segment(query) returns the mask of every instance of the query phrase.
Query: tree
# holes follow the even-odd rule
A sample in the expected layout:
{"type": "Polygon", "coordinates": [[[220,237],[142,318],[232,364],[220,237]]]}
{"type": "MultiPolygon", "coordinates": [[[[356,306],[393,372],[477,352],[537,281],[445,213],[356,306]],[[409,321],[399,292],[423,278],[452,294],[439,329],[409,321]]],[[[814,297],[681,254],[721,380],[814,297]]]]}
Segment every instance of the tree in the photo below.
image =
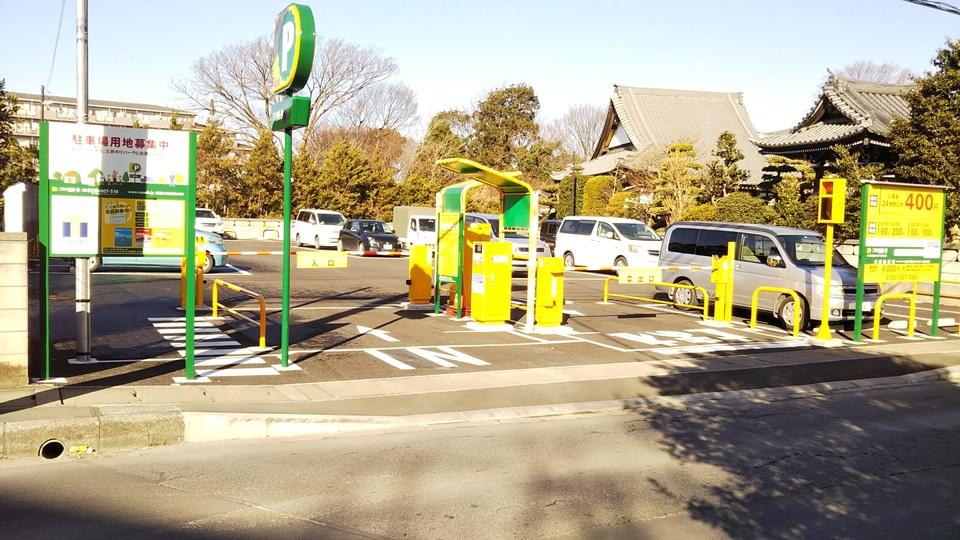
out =
{"type": "Polygon", "coordinates": [[[238,215],[235,207],[240,179],[240,167],[235,154],[235,142],[232,134],[221,128],[219,122],[213,121],[199,134],[197,142],[197,205],[213,209],[221,216],[238,215]]]}
{"type": "Polygon", "coordinates": [[[545,138],[559,141],[561,150],[574,158],[578,162],[586,161],[591,156],[598,141],[607,113],[606,107],[587,104],[578,104],[570,107],[562,117],[553,121],[547,126],[545,138]]]}
{"type": "Polygon", "coordinates": [[[835,236],[837,243],[845,240],[859,238],[860,196],[860,186],[862,181],[878,179],[883,175],[883,166],[879,164],[861,164],[858,154],[852,152],[842,145],[836,145],[831,149],[835,156],[831,169],[834,174],[847,180],[845,198],[844,223],[835,227],[835,236]]]}
{"type": "MultiPolygon", "coordinates": [[[[209,111],[223,118],[225,127],[237,130],[251,140],[258,138],[261,132],[269,129],[269,111],[272,98],[272,67],[274,48],[271,40],[265,36],[255,40],[229,45],[194,62],[190,76],[173,82],[174,89],[184,97],[195,111],[209,111]]],[[[303,91],[311,100],[311,120],[303,135],[307,138],[322,117],[352,100],[367,88],[387,80],[397,72],[398,66],[393,59],[381,56],[379,52],[337,39],[317,42],[317,51],[310,78],[303,91]]]]}
{"type": "Polygon", "coordinates": [[[282,213],[283,189],[283,163],[274,145],[272,133],[268,131],[262,131],[253,148],[248,159],[243,167],[242,188],[238,208],[244,217],[255,217],[278,216],[282,213]]]}
{"type": "Polygon", "coordinates": [[[775,203],[773,208],[774,216],[773,221],[775,225],[798,228],[811,228],[812,225],[807,218],[805,208],[800,196],[800,180],[795,176],[788,176],[779,182],[774,189],[775,195],[775,203]]]}
{"type": "Polygon", "coordinates": [[[789,158],[777,155],[766,156],[767,164],[763,169],[762,178],[760,186],[768,192],[772,192],[781,181],[789,176],[797,180],[800,200],[806,200],[813,192],[816,175],[811,163],[805,160],[789,158]]]}
{"type": "Polygon", "coordinates": [[[744,223],[754,223],[763,224],[770,223],[774,217],[773,212],[764,201],[745,192],[736,192],[728,195],[717,201],[715,219],[718,221],[744,223]]]}
{"type": "Polygon", "coordinates": [[[449,171],[436,167],[435,162],[441,159],[462,156],[466,154],[466,148],[469,129],[470,115],[460,111],[452,110],[440,112],[434,115],[429,124],[425,135],[409,163],[403,169],[403,176],[410,177],[414,176],[435,178],[441,187],[460,180],[459,176],[449,171]]]}
{"type": "Polygon", "coordinates": [[[612,196],[616,192],[618,187],[615,179],[611,176],[594,176],[587,180],[584,191],[582,212],[586,215],[602,215],[604,214],[612,196]]]}
{"type": "Polygon", "coordinates": [[[294,206],[300,208],[318,208],[318,201],[328,198],[322,192],[324,188],[320,180],[320,165],[316,156],[306,144],[302,144],[294,158],[291,169],[292,183],[292,198],[294,206]]]}
{"type": "Polygon", "coordinates": [[[678,142],[668,147],[663,158],[660,163],[658,176],[654,181],[654,196],[652,212],[663,219],[668,224],[681,218],[687,207],[695,203],[700,191],[698,187],[702,178],[701,170],[703,166],[696,161],[696,152],[691,142],[678,142]]]}
{"type": "Polygon", "coordinates": [[[610,199],[604,215],[634,219],[646,222],[650,219],[649,205],[642,203],[640,197],[635,193],[625,191],[621,191],[614,194],[610,199]]]}
{"type": "Polygon", "coordinates": [[[688,207],[684,212],[681,218],[685,221],[717,221],[717,207],[713,204],[697,204],[688,207]]]}
{"type": "Polygon", "coordinates": [[[846,66],[837,71],[837,75],[850,79],[861,81],[889,84],[907,84],[914,78],[914,74],[906,68],[892,63],[878,63],[871,61],[864,61],[860,60],[846,66]]]}
{"type": "Polygon", "coordinates": [[[317,203],[321,207],[339,211],[346,216],[354,218],[370,218],[387,219],[391,213],[396,193],[396,188],[389,172],[371,162],[359,147],[347,141],[339,141],[324,155],[323,164],[319,171],[319,183],[321,188],[317,203]]]}
{"type": "Polygon", "coordinates": [[[556,218],[560,219],[567,216],[578,215],[582,215],[585,186],[589,178],[582,175],[577,168],[573,172],[562,179],[557,189],[556,218]],[[576,192],[576,201],[573,200],[574,193],[574,187],[576,192]]]}
{"type": "Polygon", "coordinates": [[[520,84],[491,91],[472,114],[472,124],[473,132],[468,147],[469,154],[477,161],[492,168],[502,170],[513,170],[517,168],[517,153],[520,148],[528,147],[539,139],[539,127],[535,120],[539,107],[539,101],[531,86],[520,84]]]}
{"type": "Polygon", "coordinates": [[[744,155],[737,146],[736,136],[727,130],[719,135],[715,148],[710,152],[714,159],[707,164],[701,196],[701,202],[715,203],[723,197],[738,190],[741,183],[749,179],[749,173],[739,167],[737,163],[743,159],[744,155]]]}
{"type": "Polygon", "coordinates": [[[899,180],[928,184],[948,186],[947,227],[960,222],[960,101],[957,97],[960,92],[960,40],[948,40],[945,47],[939,51],[933,61],[935,70],[916,80],[916,88],[904,96],[910,108],[910,116],[893,121],[889,135],[891,143],[897,153],[897,158],[893,171],[899,180]]]}
{"type": "MultiPolygon", "coordinates": [[[[21,181],[34,181],[37,177],[37,171],[35,163],[35,149],[31,150],[22,147],[17,140],[14,133],[14,116],[18,109],[16,97],[7,93],[5,89],[5,80],[0,78],[0,194],[11,184],[21,181]]],[[[0,196],[0,208],[4,202],[0,196]]]]}

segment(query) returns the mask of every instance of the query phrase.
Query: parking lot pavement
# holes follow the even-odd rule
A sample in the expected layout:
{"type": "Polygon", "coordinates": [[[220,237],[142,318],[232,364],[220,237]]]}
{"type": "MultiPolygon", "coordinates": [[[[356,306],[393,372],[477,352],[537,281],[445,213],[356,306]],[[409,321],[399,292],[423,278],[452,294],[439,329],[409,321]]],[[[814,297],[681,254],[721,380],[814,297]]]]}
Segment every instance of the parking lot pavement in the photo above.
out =
{"type": "MultiPolygon", "coordinates": [[[[824,348],[807,334],[795,339],[767,316],[753,329],[746,322],[750,314],[737,310],[734,325],[722,326],[702,321],[699,313],[644,300],[601,303],[604,275],[573,271],[565,276],[564,332],[556,333],[523,333],[525,278],[514,278],[513,325],[493,331],[439,313],[405,310],[407,257],[350,257],[348,269],[292,270],[291,359],[301,370],[278,372],[280,331],[280,258],[276,256],[234,256],[230,263],[239,270],[207,275],[206,301],[209,307],[211,279],[225,279],[265,295],[268,313],[267,350],[256,349],[258,329],[230,315],[209,319],[209,311],[198,311],[197,342],[197,374],[208,376],[214,384],[276,384],[425,375],[454,372],[507,372],[537,368],[642,364],[634,373],[735,370],[864,358],[852,341],[840,339],[840,348],[824,348]]],[[[53,326],[55,339],[53,373],[78,384],[170,384],[173,376],[183,376],[183,325],[177,272],[143,274],[109,271],[93,275],[93,355],[99,363],[79,365],[68,362],[73,348],[72,279],[62,275],[54,279],[53,326]]],[[[249,300],[226,292],[221,301],[254,318],[259,308],[249,300]]],[[[229,250],[278,251],[280,242],[228,242],[229,250]]],[[[906,343],[905,330],[884,328],[880,340],[890,344],[906,343]]],[[[955,326],[943,329],[939,340],[959,340],[955,326]]],[[[652,288],[637,287],[630,293],[643,298],[655,298],[652,288]]],[[[922,323],[914,340],[933,341],[922,323]]],[[[960,318],[956,307],[945,307],[941,316],[960,318]]],[[[898,317],[899,304],[890,302],[891,319],[898,317]]],[[[838,327],[836,336],[849,338],[850,331],[838,327]]]]}

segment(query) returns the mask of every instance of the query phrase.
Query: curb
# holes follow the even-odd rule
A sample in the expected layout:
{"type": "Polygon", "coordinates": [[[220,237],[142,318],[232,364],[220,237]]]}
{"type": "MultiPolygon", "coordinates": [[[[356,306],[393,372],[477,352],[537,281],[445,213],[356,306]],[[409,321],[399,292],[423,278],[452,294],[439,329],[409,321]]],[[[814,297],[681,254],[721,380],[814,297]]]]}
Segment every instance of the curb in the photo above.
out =
{"type": "Polygon", "coordinates": [[[250,413],[185,412],[173,406],[137,405],[79,407],[59,418],[24,419],[2,422],[2,458],[36,457],[41,444],[53,438],[61,442],[65,449],[74,446],[88,447],[100,452],[130,450],[188,442],[205,442],[226,440],[396,432],[474,424],[507,422],[528,419],[646,411],[665,408],[678,410],[715,406],[726,410],[793,399],[829,396],[835,394],[910,386],[942,381],[960,383],[960,365],[897,376],[819,383],[782,387],[635,398],[631,399],[513,407],[399,416],[366,416],[250,413]]]}

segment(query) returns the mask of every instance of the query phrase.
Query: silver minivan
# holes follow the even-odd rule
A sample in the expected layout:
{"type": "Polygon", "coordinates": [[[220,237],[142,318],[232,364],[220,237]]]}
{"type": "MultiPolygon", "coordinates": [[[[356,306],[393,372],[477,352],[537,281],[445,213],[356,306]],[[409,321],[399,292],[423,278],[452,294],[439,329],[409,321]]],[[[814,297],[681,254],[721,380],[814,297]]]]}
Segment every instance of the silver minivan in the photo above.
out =
{"type": "MultiPolygon", "coordinates": [[[[815,231],[767,225],[715,222],[678,222],[671,225],[665,233],[660,253],[659,265],[664,268],[662,282],[691,284],[705,288],[713,298],[716,286],[710,281],[711,256],[726,256],[729,242],[735,242],[734,286],[733,301],[735,306],[750,307],[753,293],[760,285],[795,290],[800,298],[801,328],[807,328],[811,319],[820,320],[824,285],[824,264],[825,248],[823,240],[815,231]]],[[[834,250],[831,277],[829,321],[854,320],[856,305],[857,269],[847,263],[839,253],[834,250]]],[[[759,295],[758,309],[772,313],[789,328],[794,324],[794,302],[791,295],[764,292],[759,295]]],[[[660,286],[659,290],[669,293],[674,302],[680,305],[697,306],[703,300],[690,289],[674,289],[660,286]]],[[[876,284],[866,284],[864,288],[864,314],[870,314],[879,293],[876,284]]]]}

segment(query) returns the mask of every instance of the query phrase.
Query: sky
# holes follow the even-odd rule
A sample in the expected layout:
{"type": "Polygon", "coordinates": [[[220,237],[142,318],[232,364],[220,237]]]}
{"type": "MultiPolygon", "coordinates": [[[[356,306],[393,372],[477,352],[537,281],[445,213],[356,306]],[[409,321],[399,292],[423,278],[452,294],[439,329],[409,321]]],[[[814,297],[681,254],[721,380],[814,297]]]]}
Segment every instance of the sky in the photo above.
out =
{"type": "MultiPolygon", "coordinates": [[[[313,8],[319,39],[338,38],[374,49],[398,62],[400,71],[394,80],[410,86],[418,96],[420,127],[436,112],[452,109],[470,110],[491,90],[518,83],[531,85],[541,102],[540,121],[558,119],[573,105],[589,104],[607,107],[614,85],[743,93],[747,110],[758,132],[791,128],[811,109],[830,68],[839,69],[859,60],[893,63],[921,74],[931,69],[930,61],[947,40],[960,38],[960,17],[899,0],[644,0],[595,2],[558,0],[478,0],[334,1],[300,0],[313,8]]],[[[187,77],[194,61],[226,46],[273,33],[273,17],[288,4],[266,0],[89,0],[89,98],[177,107],[185,104],[172,88],[171,79],[187,77]]],[[[0,73],[8,91],[38,93],[42,84],[51,95],[76,96],[76,0],[0,0],[0,73]],[[59,40],[56,36],[61,5],[65,6],[59,40]]]]}

